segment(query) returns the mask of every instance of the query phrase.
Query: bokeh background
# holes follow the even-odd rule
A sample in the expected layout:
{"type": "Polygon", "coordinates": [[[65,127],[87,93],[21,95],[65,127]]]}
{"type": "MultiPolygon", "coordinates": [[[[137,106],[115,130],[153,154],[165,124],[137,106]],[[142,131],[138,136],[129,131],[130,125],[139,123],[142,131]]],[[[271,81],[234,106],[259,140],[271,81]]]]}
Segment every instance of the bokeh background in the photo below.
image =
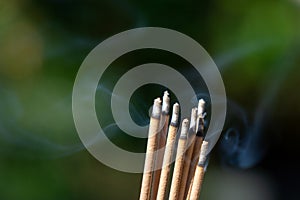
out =
{"type": "MultiPolygon", "coordinates": [[[[245,0],[238,1],[228,0],[221,1],[163,0],[159,1],[129,0],[82,1],[76,0],[12,0],[0,2],[0,199],[4,200],[101,199],[138,199],[142,174],[131,174],[117,171],[102,164],[89,154],[82,144],[75,129],[72,116],[72,89],[76,74],[83,60],[92,49],[106,38],[125,30],[145,26],[154,26],[174,29],[192,37],[204,47],[216,62],[222,74],[228,97],[228,115],[223,133],[217,145],[212,152],[203,188],[202,199],[265,200],[299,199],[300,166],[299,161],[300,68],[300,0],[265,0],[261,1],[245,0]]],[[[97,93],[97,113],[105,113],[109,106],[110,92],[116,80],[127,70],[126,66],[133,66],[138,63],[153,61],[173,65],[195,80],[192,74],[180,59],[163,52],[146,50],[127,55],[110,68],[97,93]]],[[[141,87],[132,98],[131,112],[137,123],[146,125],[149,121],[147,111],[154,97],[161,95],[164,89],[161,85],[141,87]]],[[[99,119],[100,123],[108,127],[107,135],[118,145],[129,150],[140,152],[145,150],[146,141],[132,138],[124,134],[114,126],[112,116],[108,113],[106,118],[99,119]]]]}

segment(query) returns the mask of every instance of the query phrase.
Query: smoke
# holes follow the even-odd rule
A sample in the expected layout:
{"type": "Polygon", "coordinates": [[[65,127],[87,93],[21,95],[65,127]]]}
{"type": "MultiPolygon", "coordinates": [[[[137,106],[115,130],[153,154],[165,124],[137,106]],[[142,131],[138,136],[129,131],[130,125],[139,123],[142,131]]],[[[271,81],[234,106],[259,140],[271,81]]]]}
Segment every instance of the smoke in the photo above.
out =
{"type": "MultiPolygon", "coordinates": [[[[266,152],[264,140],[264,125],[272,108],[272,104],[282,83],[285,79],[287,74],[292,66],[293,56],[288,56],[287,58],[283,58],[272,75],[268,74],[265,79],[270,81],[262,88],[262,95],[255,110],[255,114],[251,120],[249,120],[250,116],[246,110],[230,99],[228,101],[228,115],[226,125],[219,142],[223,161],[234,166],[245,168],[253,166],[261,160],[266,152]]],[[[71,155],[85,149],[81,142],[66,145],[53,141],[34,131],[28,130],[21,125],[18,120],[24,111],[16,93],[10,88],[5,89],[0,88],[1,92],[0,107],[0,142],[6,148],[1,148],[2,152],[10,154],[11,153],[16,154],[20,151],[14,151],[18,149],[26,150],[19,153],[23,155],[41,158],[56,158],[71,155]]],[[[265,50],[271,46],[271,42],[257,42],[228,50],[225,54],[216,57],[216,62],[219,67],[220,71],[225,71],[235,62],[242,59],[265,50]]],[[[56,58],[60,55],[64,55],[73,49],[80,48],[89,48],[95,41],[80,37],[69,40],[65,45],[55,45],[46,52],[49,59],[56,58]]],[[[144,126],[149,123],[148,108],[145,104],[137,104],[136,99],[129,104],[130,113],[134,121],[138,124],[144,126]]],[[[197,99],[204,98],[208,104],[208,115],[207,119],[209,119],[209,111],[210,107],[209,94],[204,92],[197,94],[197,97],[191,99],[191,104],[197,105],[197,99]]],[[[110,137],[117,137],[120,131],[115,123],[110,123],[105,126],[104,130],[111,133],[110,137]]],[[[100,84],[97,90],[111,97],[112,92],[109,88],[100,84]]],[[[71,107],[64,107],[64,109],[71,109],[71,107]]],[[[157,96],[151,96],[152,99],[157,96]]],[[[210,124],[208,120],[206,125],[210,124]]],[[[71,133],[77,136],[75,132],[71,133]]]]}
{"type": "Polygon", "coordinates": [[[221,72],[229,68],[233,63],[243,59],[247,57],[248,56],[254,55],[267,50],[273,46],[274,45],[274,41],[268,40],[265,40],[261,41],[252,41],[251,43],[236,47],[226,51],[226,52],[216,57],[215,61],[221,72]]]}
{"type": "Polygon", "coordinates": [[[67,145],[58,144],[38,134],[33,131],[29,131],[21,126],[20,119],[24,110],[17,96],[12,89],[6,90],[0,89],[1,93],[0,106],[0,139],[2,155],[8,154],[9,155],[11,154],[19,156],[32,157],[34,158],[57,157],[69,155],[84,148],[81,144],[67,145]]]}
{"type": "MultiPolygon", "coordinates": [[[[85,150],[85,148],[81,142],[67,145],[56,142],[46,138],[45,136],[41,135],[35,131],[31,131],[24,129],[18,121],[18,117],[21,116],[20,112],[22,112],[22,107],[16,96],[10,91],[2,92],[3,95],[0,104],[1,115],[0,116],[0,143],[2,147],[1,150],[2,155],[10,155],[36,159],[54,159],[71,155],[80,151],[85,150]]],[[[109,137],[115,137],[117,132],[116,127],[117,129],[117,124],[110,124],[104,128],[104,131],[111,133],[109,137]]],[[[91,145],[98,140],[95,138],[90,145],[91,145]]]]}
{"type": "Polygon", "coordinates": [[[261,87],[262,94],[255,109],[255,113],[251,121],[249,115],[244,109],[233,102],[229,101],[227,120],[223,134],[220,140],[220,147],[222,160],[226,163],[237,167],[246,168],[252,167],[262,160],[268,149],[269,144],[265,139],[266,135],[264,133],[267,127],[265,127],[274,108],[273,105],[282,84],[285,80],[292,67],[297,54],[293,49],[287,52],[286,56],[281,57],[277,65],[272,68],[272,72],[267,75],[264,80],[264,87],[261,87]]]}

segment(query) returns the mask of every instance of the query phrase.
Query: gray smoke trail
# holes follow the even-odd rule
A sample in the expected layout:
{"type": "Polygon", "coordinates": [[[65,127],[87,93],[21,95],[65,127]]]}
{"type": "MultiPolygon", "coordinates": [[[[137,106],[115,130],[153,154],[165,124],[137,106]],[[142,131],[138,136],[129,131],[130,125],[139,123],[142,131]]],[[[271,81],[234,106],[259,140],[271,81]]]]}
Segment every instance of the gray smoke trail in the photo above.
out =
{"type": "MultiPolygon", "coordinates": [[[[293,64],[296,54],[289,55],[281,58],[279,64],[275,68],[277,69],[272,68],[273,72],[265,78],[268,82],[265,87],[261,87],[263,92],[258,105],[255,110],[253,121],[249,122],[246,112],[240,107],[231,103],[228,110],[231,111],[233,116],[244,116],[245,118],[241,121],[237,118],[233,121],[237,122],[228,126],[220,142],[222,156],[224,156],[224,161],[232,165],[243,168],[248,168],[254,166],[263,158],[267,151],[268,143],[264,139],[265,136],[264,131],[266,127],[264,126],[272,112],[273,104],[281,85],[285,81],[288,74],[293,66],[293,64]],[[235,109],[232,109],[234,105],[235,109]]],[[[226,120],[231,120],[230,117],[226,120]]]]}
{"type": "MultiPolygon", "coordinates": [[[[1,150],[2,155],[10,155],[33,158],[44,159],[53,159],[68,156],[86,149],[86,147],[80,142],[72,144],[61,144],[39,134],[35,131],[24,128],[18,121],[24,111],[21,103],[13,89],[5,89],[0,88],[1,95],[0,104],[0,143],[2,146],[1,150]],[[21,151],[16,151],[16,149],[21,149],[21,151]]],[[[130,104],[133,116],[136,120],[138,122],[142,124],[148,124],[149,120],[147,115],[146,117],[134,104],[130,104]]],[[[103,128],[103,129],[111,139],[116,138],[121,133],[119,128],[116,123],[110,123],[103,128]]],[[[52,106],[60,109],[67,109],[70,94],[64,98],[56,102],[54,102],[52,106]]],[[[99,85],[98,90],[107,95],[111,96],[113,92],[103,85],[99,85]]],[[[91,139],[89,146],[95,144],[93,143],[99,142],[100,137],[91,139]]],[[[78,136],[77,135],[74,131],[74,136],[78,136]]],[[[50,106],[50,110],[54,109],[50,106]]]]}
{"type": "Polygon", "coordinates": [[[250,43],[239,46],[226,51],[226,52],[216,56],[215,61],[218,67],[221,72],[231,67],[233,63],[238,61],[249,56],[265,51],[272,47],[275,43],[274,41],[268,40],[264,40],[262,41],[253,41],[250,43]]]}
{"type": "MultiPolygon", "coordinates": [[[[53,159],[68,156],[83,150],[85,150],[84,145],[80,142],[72,144],[61,144],[57,142],[51,140],[39,134],[35,131],[29,130],[25,128],[20,124],[19,120],[23,112],[23,108],[16,94],[12,89],[4,89],[0,88],[1,95],[0,102],[0,143],[2,147],[0,149],[2,156],[7,155],[11,155],[37,159],[53,159]]],[[[109,137],[113,138],[117,136],[118,130],[116,124],[112,123],[103,128],[104,130],[110,133],[109,137]]],[[[96,137],[91,143],[91,146],[97,139],[96,137]]],[[[57,106],[58,102],[53,105],[57,106]]],[[[65,107],[64,109],[69,109],[65,107]]]]}
{"type": "MultiPolygon", "coordinates": [[[[280,61],[278,65],[275,70],[271,76],[268,75],[269,79],[269,83],[264,87],[262,87],[263,94],[260,100],[260,102],[256,109],[254,119],[249,130],[249,136],[244,148],[241,152],[239,157],[240,161],[240,167],[249,167],[254,165],[263,158],[267,150],[266,145],[263,141],[263,132],[265,129],[264,125],[272,112],[273,105],[276,98],[278,92],[282,84],[286,79],[288,74],[291,70],[294,65],[292,64],[295,60],[296,54],[292,53],[292,55],[285,55],[280,61]]],[[[265,79],[268,80],[268,78],[265,79]]]]}

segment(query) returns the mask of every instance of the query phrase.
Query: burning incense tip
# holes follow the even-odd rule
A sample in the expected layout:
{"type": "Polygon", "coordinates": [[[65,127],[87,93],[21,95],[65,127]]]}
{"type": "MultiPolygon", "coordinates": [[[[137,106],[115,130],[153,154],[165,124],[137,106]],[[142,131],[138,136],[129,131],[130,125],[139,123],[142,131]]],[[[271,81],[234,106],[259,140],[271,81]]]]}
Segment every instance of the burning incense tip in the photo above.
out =
{"type": "Polygon", "coordinates": [[[182,128],[180,138],[185,137],[187,137],[187,135],[189,127],[189,121],[186,117],[182,122],[182,128]]]}
{"type": "Polygon", "coordinates": [[[198,136],[204,137],[203,127],[204,125],[204,114],[203,114],[205,110],[205,101],[202,99],[200,99],[198,103],[198,111],[197,115],[196,130],[198,136]]]}
{"type": "Polygon", "coordinates": [[[204,166],[206,161],[208,150],[209,143],[207,141],[203,141],[201,148],[199,160],[198,165],[200,166],[204,166]]]}
{"type": "Polygon", "coordinates": [[[154,101],[152,112],[152,116],[150,117],[156,118],[160,118],[161,112],[161,108],[162,108],[161,104],[161,100],[160,98],[156,98],[154,101]]]}
{"type": "Polygon", "coordinates": [[[198,116],[202,116],[204,112],[205,106],[205,101],[202,99],[200,99],[198,103],[198,116]]]}
{"type": "Polygon", "coordinates": [[[191,115],[190,128],[191,129],[195,131],[197,120],[197,115],[198,109],[197,108],[193,108],[191,112],[191,115]]]}
{"type": "Polygon", "coordinates": [[[172,116],[171,120],[171,124],[175,126],[175,127],[178,126],[179,120],[179,113],[180,107],[178,103],[175,103],[173,106],[172,116]]]}
{"type": "Polygon", "coordinates": [[[168,91],[165,91],[164,94],[163,98],[162,111],[164,114],[168,114],[170,109],[170,99],[168,91]]]}

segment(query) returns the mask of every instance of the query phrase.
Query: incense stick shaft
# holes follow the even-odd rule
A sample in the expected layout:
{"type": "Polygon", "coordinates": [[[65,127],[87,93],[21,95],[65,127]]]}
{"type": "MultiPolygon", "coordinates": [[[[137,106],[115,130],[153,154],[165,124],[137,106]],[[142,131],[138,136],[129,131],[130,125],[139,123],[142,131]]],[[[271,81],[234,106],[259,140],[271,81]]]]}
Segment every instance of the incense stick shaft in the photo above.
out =
{"type": "Polygon", "coordinates": [[[156,99],[154,103],[151,119],[150,118],[149,133],[147,147],[145,162],[144,171],[142,181],[141,191],[140,196],[140,200],[148,200],[150,199],[151,187],[151,183],[153,174],[155,157],[155,152],[157,148],[157,140],[160,122],[161,109],[160,100],[156,99]]]}
{"type": "Polygon", "coordinates": [[[195,142],[196,129],[197,113],[197,108],[193,108],[191,112],[191,119],[188,137],[187,150],[185,154],[184,164],[184,168],[183,170],[181,183],[179,195],[179,200],[183,200],[184,199],[184,195],[185,193],[187,180],[190,167],[191,160],[195,142]]]}
{"type": "Polygon", "coordinates": [[[177,131],[178,131],[179,111],[179,105],[180,104],[176,103],[173,106],[173,111],[172,116],[171,123],[169,127],[166,145],[163,161],[162,169],[159,184],[157,198],[157,200],[165,200],[167,196],[167,190],[169,178],[173,155],[174,153],[174,148],[176,140],[177,131]]]}
{"type": "Polygon", "coordinates": [[[153,178],[153,180],[151,192],[151,200],[155,200],[157,196],[160,179],[161,174],[161,170],[163,162],[164,154],[163,148],[164,148],[166,144],[169,118],[169,115],[165,115],[163,112],[160,123],[161,128],[163,125],[163,127],[159,134],[158,139],[158,149],[160,149],[157,153],[155,161],[155,167],[156,171],[154,171],[153,178]]]}
{"type": "Polygon", "coordinates": [[[189,199],[190,197],[192,186],[193,181],[197,164],[199,157],[204,136],[204,121],[203,114],[205,107],[205,103],[203,99],[200,99],[198,103],[198,109],[196,127],[196,138],[192,155],[191,160],[188,177],[187,178],[186,188],[184,193],[184,197],[185,199],[189,199]]]}
{"type": "Polygon", "coordinates": [[[200,196],[201,188],[203,183],[203,179],[204,177],[205,171],[203,166],[197,166],[195,173],[194,179],[189,200],[198,200],[199,196],[200,196]]]}
{"type": "Polygon", "coordinates": [[[203,141],[203,137],[196,136],[195,142],[194,143],[194,147],[191,159],[191,162],[189,167],[189,171],[187,179],[186,188],[184,194],[184,196],[187,200],[190,196],[191,190],[192,189],[192,185],[196,169],[198,160],[199,159],[199,155],[201,150],[201,146],[203,141]]]}
{"type": "Polygon", "coordinates": [[[198,163],[194,177],[190,194],[191,195],[187,198],[190,200],[196,200],[199,198],[203,181],[205,170],[205,166],[204,168],[207,159],[208,149],[208,143],[207,141],[203,141],[201,148],[200,157],[199,155],[198,163]]]}
{"type": "Polygon", "coordinates": [[[157,197],[157,200],[165,200],[167,195],[167,189],[169,178],[171,166],[171,163],[174,151],[174,148],[176,140],[176,135],[178,128],[174,126],[171,125],[169,129],[168,137],[166,146],[164,158],[163,163],[163,167],[161,173],[157,197]]]}
{"type": "Polygon", "coordinates": [[[181,133],[180,138],[178,144],[177,152],[176,156],[176,160],[173,174],[170,192],[169,199],[170,200],[178,200],[179,198],[180,191],[180,187],[182,175],[184,164],[184,159],[186,147],[187,139],[187,134],[189,126],[189,121],[186,119],[184,119],[182,123],[181,133]]]}

